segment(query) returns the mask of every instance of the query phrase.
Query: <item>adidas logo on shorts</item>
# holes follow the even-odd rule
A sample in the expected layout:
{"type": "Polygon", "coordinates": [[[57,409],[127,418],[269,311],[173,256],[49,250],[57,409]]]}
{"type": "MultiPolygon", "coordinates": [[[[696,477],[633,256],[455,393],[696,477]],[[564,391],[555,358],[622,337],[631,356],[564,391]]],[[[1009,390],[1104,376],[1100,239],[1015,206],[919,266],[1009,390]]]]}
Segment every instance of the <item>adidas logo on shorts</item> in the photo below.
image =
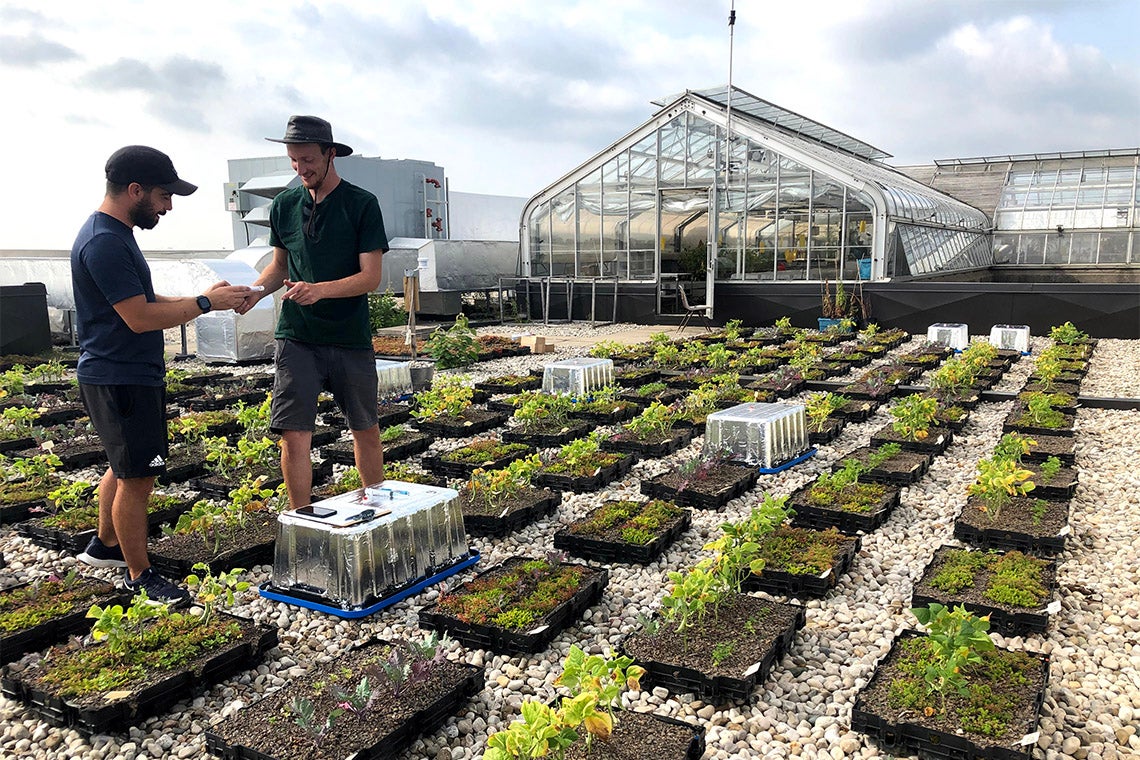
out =
{"type": "Polygon", "coordinates": [[[165,462],[161,455],[156,455],[151,461],[148,465],[148,467],[157,467],[164,466],[165,462]]]}

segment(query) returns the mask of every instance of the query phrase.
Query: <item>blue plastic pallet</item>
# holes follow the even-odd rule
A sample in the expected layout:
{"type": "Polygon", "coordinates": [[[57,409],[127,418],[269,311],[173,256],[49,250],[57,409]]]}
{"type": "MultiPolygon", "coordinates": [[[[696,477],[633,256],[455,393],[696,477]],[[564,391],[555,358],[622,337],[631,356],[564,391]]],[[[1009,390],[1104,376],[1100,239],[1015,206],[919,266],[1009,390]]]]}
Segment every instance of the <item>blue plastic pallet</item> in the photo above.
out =
{"type": "Polygon", "coordinates": [[[346,619],[358,619],[372,615],[409,597],[414,596],[428,587],[475,565],[480,558],[479,551],[472,549],[469,557],[450,567],[387,596],[367,607],[346,609],[317,601],[312,594],[304,591],[291,592],[287,589],[274,588],[271,581],[260,585],[258,591],[261,596],[273,600],[322,612],[346,619]]]}
{"type": "Polygon", "coordinates": [[[796,457],[771,468],[765,468],[761,467],[757,470],[762,474],[775,474],[786,470],[805,461],[815,455],[817,451],[817,447],[813,447],[804,453],[796,457]]]}

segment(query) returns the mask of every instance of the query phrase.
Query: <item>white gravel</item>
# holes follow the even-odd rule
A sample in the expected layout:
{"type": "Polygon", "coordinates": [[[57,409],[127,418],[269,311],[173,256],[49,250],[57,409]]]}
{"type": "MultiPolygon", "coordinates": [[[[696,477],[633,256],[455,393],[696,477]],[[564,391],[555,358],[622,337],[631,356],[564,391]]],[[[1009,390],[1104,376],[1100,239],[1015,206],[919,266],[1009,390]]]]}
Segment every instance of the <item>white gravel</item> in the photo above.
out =
{"type": "MultiPolygon", "coordinates": [[[[914,624],[907,609],[912,586],[939,545],[953,542],[952,523],[962,507],[976,461],[990,452],[1010,403],[980,404],[966,429],[919,483],[903,490],[902,503],[886,524],[866,538],[852,569],[826,599],[807,602],[807,624],[751,704],[712,705],[659,689],[630,695],[635,708],[703,722],[707,726],[708,758],[876,758],[889,756],[849,727],[851,704],[898,632],[914,624]]],[[[1081,483],[1072,502],[1070,547],[1058,557],[1061,608],[1044,636],[994,640],[1009,647],[1049,653],[1053,661],[1035,757],[1044,760],[1121,760],[1140,757],[1137,717],[1140,713],[1140,477],[1135,468],[1140,459],[1140,413],[1084,409],[1078,413],[1076,451],[1081,483]]],[[[890,417],[883,407],[867,422],[850,426],[803,465],[776,475],[762,476],[757,487],[719,512],[695,511],[692,528],[658,561],[645,567],[614,565],[603,602],[587,611],[580,624],[561,634],[547,652],[531,657],[512,657],[454,647],[451,655],[486,668],[487,688],[441,730],[414,743],[404,759],[479,758],[488,734],[513,719],[522,698],[550,698],[560,662],[572,642],[597,650],[613,646],[638,626],[637,617],[657,609],[667,571],[692,566],[722,521],[742,518],[766,491],[786,495],[869,439],[890,417]]],[[[244,594],[235,612],[280,627],[281,644],[264,662],[122,735],[86,737],[46,725],[17,703],[0,697],[0,758],[180,758],[205,756],[203,731],[213,723],[339,652],[347,643],[374,635],[390,638],[417,635],[416,612],[439,595],[436,588],[365,621],[345,621],[244,594]]],[[[663,472],[699,450],[700,440],[664,460],[639,462],[625,479],[596,494],[569,494],[555,514],[504,539],[473,539],[485,569],[509,557],[551,549],[554,530],[607,498],[637,496],[639,479],[663,472]]],[[[1098,396],[1140,397],[1140,341],[1102,340],[1081,392],[1098,396]]],[[[38,548],[6,527],[0,529],[0,551],[9,562],[0,572],[0,586],[75,566],[73,557],[38,548]]],[[[584,352],[561,348],[553,354],[497,360],[466,371],[473,380],[540,367],[553,359],[584,352]]],[[[479,331],[588,337],[618,335],[626,326],[520,325],[479,331]]],[[[1017,363],[997,389],[1016,391],[1031,369],[1032,356],[1017,363]]],[[[270,567],[260,566],[249,572],[254,584],[269,579],[270,567]]],[[[447,439],[434,444],[433,451],[459,446],[470,439],[447,439]]],[[[914,343],[894,349],[894,355],[914,348],[914,343]]],[[[1034,351],[1048,344],[1038,337],[1034,351]]]]}

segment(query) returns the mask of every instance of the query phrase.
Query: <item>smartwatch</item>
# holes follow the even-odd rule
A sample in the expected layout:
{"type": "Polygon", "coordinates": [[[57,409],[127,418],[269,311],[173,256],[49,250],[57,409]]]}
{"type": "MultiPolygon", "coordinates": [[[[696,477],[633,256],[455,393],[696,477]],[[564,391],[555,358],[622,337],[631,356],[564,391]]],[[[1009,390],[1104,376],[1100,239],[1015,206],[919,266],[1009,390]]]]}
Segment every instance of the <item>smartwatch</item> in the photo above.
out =
{"type": "Polygon", "coordinates": [[[205,295],[199,295],[196,299],[197,304],[203,314],[210,312],[212,308],[211,300],[205,295]]]}

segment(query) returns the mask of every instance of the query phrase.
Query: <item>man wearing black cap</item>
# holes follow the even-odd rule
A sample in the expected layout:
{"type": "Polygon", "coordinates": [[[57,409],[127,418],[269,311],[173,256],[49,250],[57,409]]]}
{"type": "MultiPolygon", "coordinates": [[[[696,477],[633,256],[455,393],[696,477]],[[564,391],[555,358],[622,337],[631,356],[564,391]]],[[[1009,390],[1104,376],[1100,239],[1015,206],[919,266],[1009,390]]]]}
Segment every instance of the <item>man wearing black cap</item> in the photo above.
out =
{"type": "Polygon", "coordinates": [[[389,247],[378,202],[373,194],[340,178],[333,159],[350,155],[353,149],[334,140],[330,123],[315,116],[291,116],[283,138],[270,141],[283,143],[302,184],[277,194],[270,208],[271,242],[275,256],[255,283],[265,290],[250,293],[236,311],[244,314],[261,298],[285,286],[276,333],[276,371],[270,427],[282,435],[282,469],[292,509],[311,502],[312,472],[310,453],[318,395],[323,389],[331,392],[353,435],[356,466],[366,486],[383,481],[383,462],[377,420],[377,383],[366,295],[378,287],[381,276],[381,256],[389,247]]]}
{"type": "Polygon", "coordinates": [[[133,227],[151,230],[172,206],[172,195],[188,196],[198,188],[179,178],[168,155],[147,146],[127,146],[113,153],[105,167],[107,182],[105,199],[80,230],[70,255],[80,352],[77,371],[80,395],[104,447],[110,464],[98,487],[99,529],[78,559],[96,567],[126,567],[125,585],[131,590],[145,589],[150,600],[174,604],[187,603],[189,594],[154,571],[147,556],[147,504],[156,476],[164,473],[168,453],[165,405],[164,329],[181,325],[212,309],[231,309],[242,303],[250,288],[219,282],[197,297],[168,297],[154,294],[149,267],[134,238],[133,227]]]}

